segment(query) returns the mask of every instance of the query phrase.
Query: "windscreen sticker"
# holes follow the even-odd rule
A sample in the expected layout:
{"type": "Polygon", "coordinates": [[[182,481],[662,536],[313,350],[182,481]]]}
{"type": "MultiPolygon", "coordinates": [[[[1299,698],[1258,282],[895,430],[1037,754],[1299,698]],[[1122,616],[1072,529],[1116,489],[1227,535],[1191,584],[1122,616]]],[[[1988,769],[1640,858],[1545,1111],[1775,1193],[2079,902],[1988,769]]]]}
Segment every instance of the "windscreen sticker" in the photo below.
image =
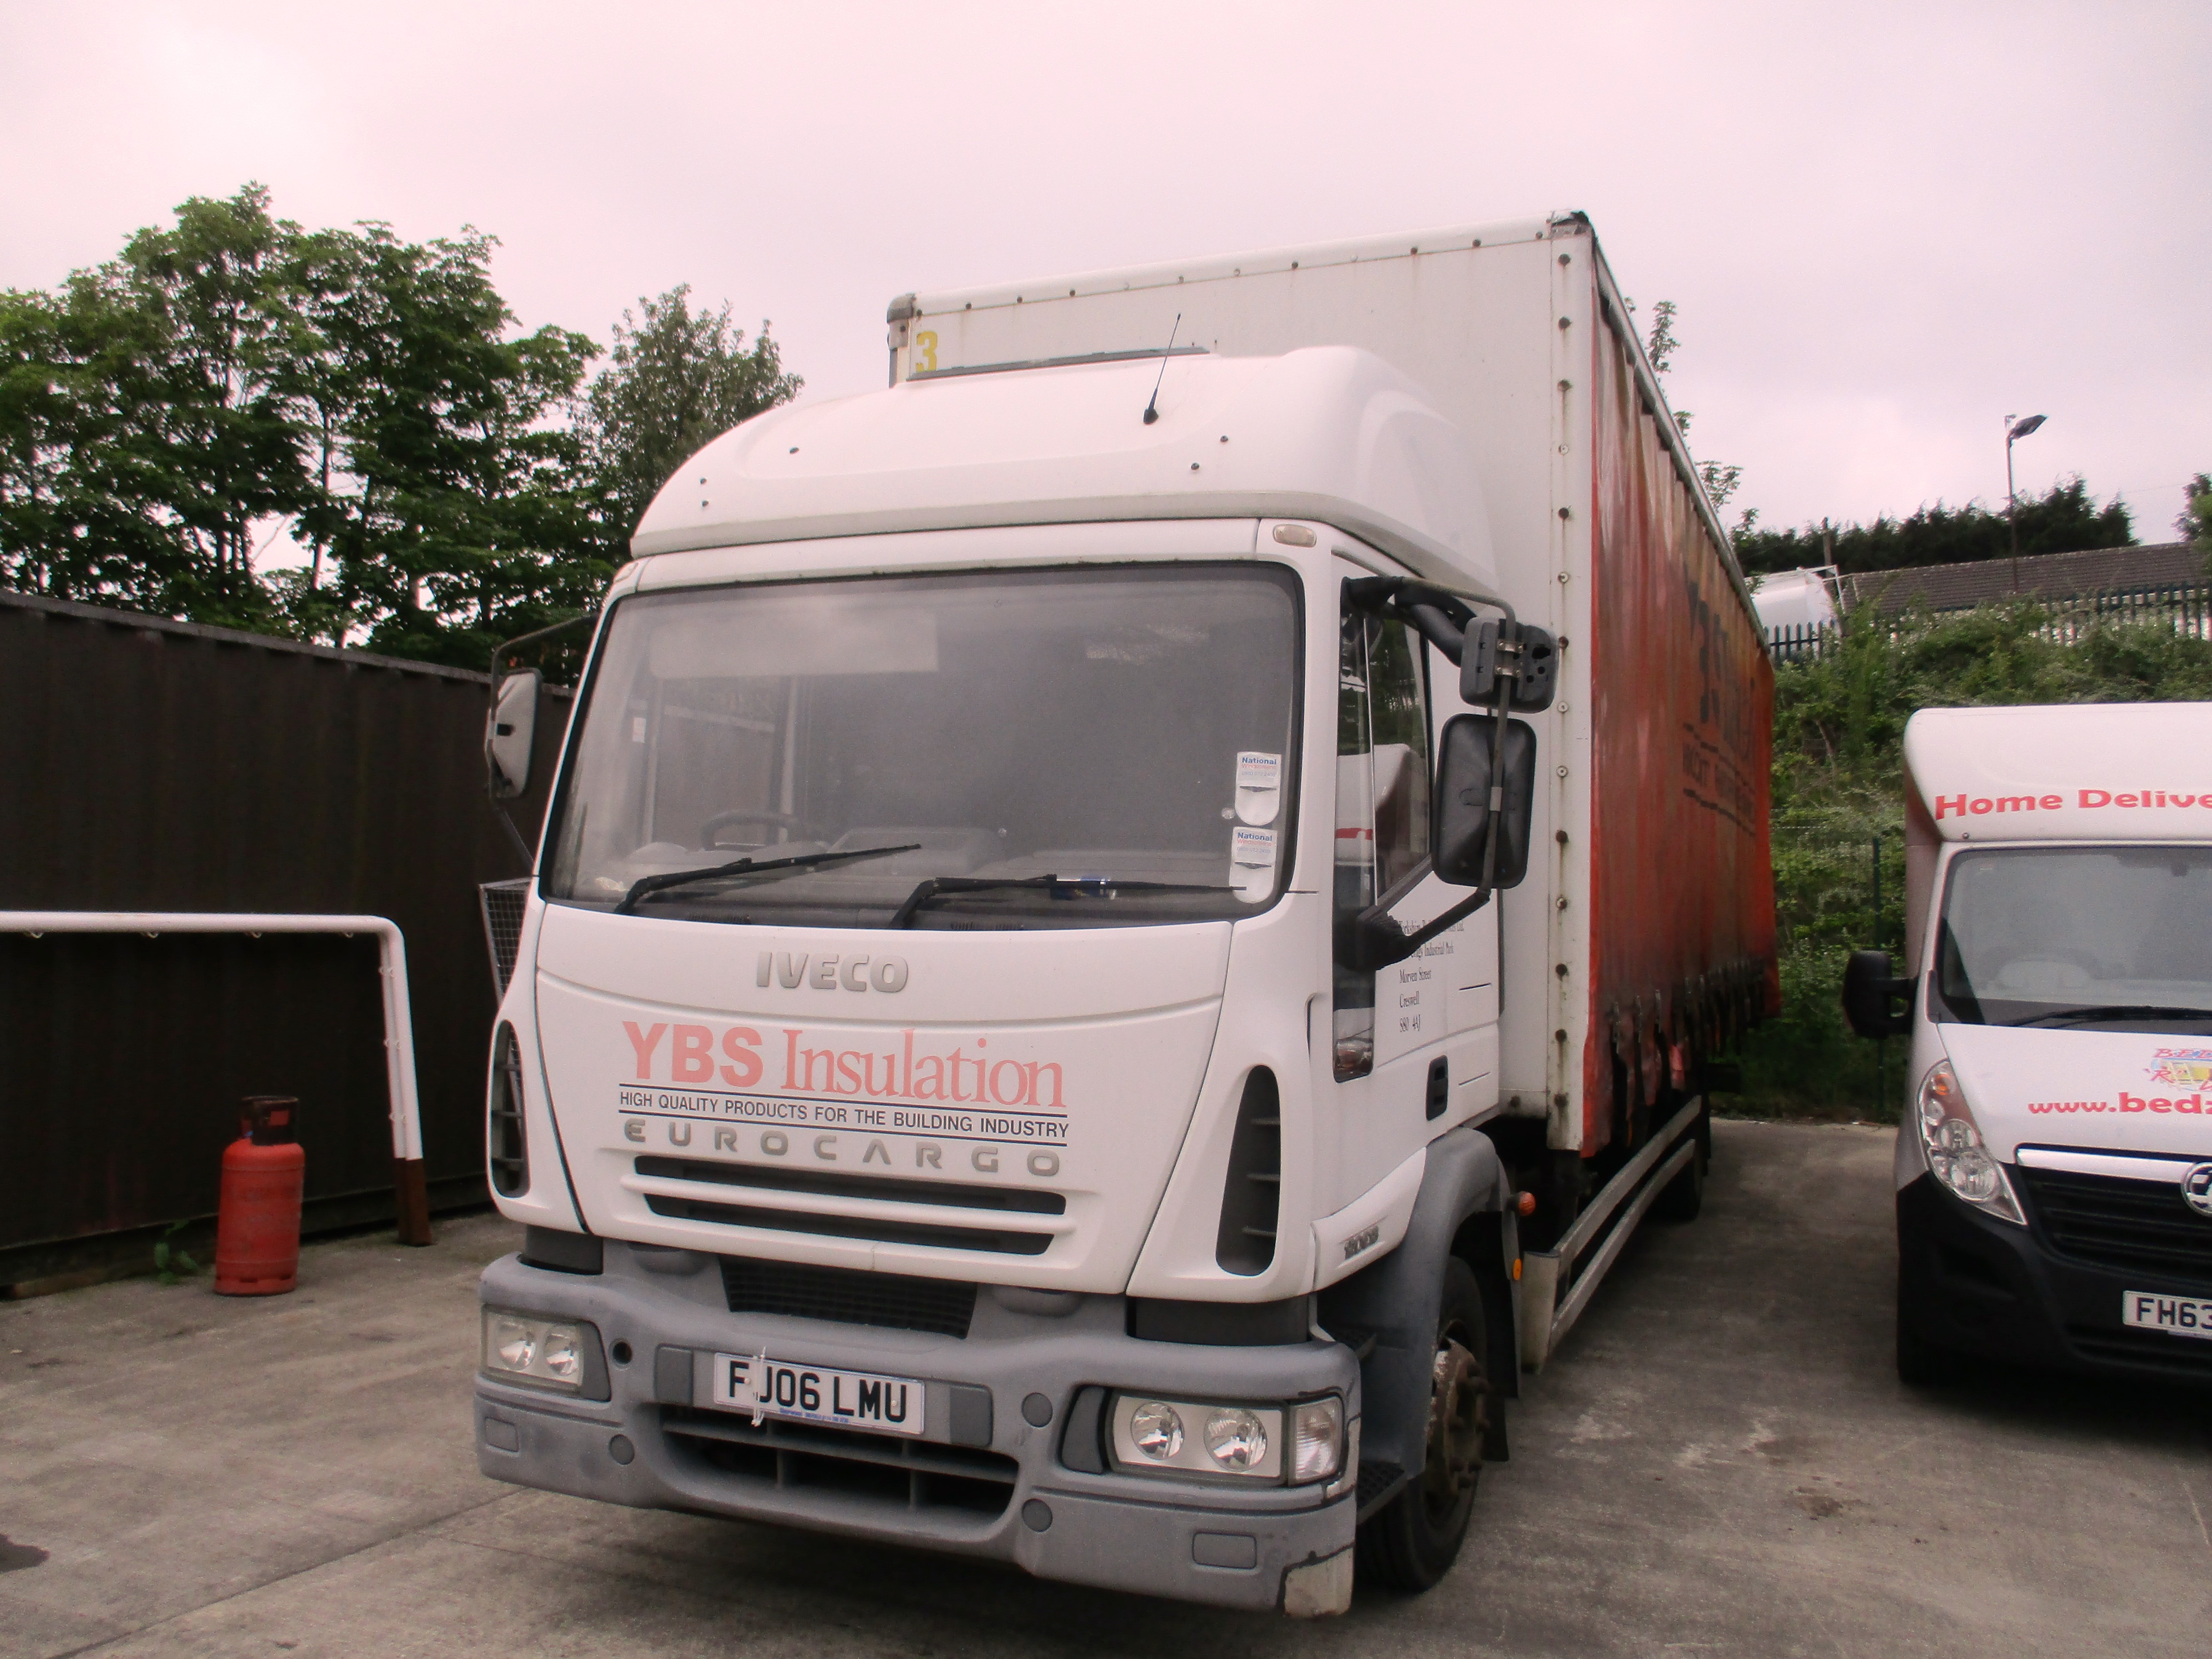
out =
{"type": "Polygon", "coordinates": [[[1274,830],[1239,825],[1232,832],[1232,863],[1240,872],[1255,869],[1272,873],[1274,866],[1278,837],[1274,830]]]}
{"type": "Polygon", "coordinates": [[[1263,902],[1273,890],[1278,838],[1274,830],[1239,824],[1232,830],[1231,884],[1241,901],[1247,902],[1263,902]]]}
{"type": "Polygon", "coordinates": [[[1265,751],[1240,751],[1237,759],[1235,813],[1245,824],[1265,825],[1272,823],[1278,813],[1280,800],[1281,754],[1265,751]]]}

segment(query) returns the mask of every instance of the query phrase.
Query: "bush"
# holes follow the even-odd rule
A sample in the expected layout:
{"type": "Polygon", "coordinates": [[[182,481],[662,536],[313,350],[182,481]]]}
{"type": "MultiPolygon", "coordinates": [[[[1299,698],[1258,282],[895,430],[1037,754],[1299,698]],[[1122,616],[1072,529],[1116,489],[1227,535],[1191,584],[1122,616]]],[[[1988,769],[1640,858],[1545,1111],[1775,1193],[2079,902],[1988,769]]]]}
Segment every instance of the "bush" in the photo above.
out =
{"type": "Polygon", "coordinates": [[[1903,1043],[1887,1044],[1887,1054],[1848,1031],[1839,1002],[1843,967],[1853,948],[1902,949],[1904,940],[1902,737],[1906,721],[1918,708],[2212,699],[2212,642],[2153,622],[2099,623],[2070,644],[2043,636],[2049,613],[2031,601],[2018,601],[1957,613],[1885,618],[1863,611],[1846,617],[1833,650],[1777,668],[1772,784],[1773,854],[1783,1011],[1749,1036],[1741,1048],[1748,1115],[1896,1120],[1905,1096],[1903,1043]],[[1875,846],[1880,845],[1880,910],[1875,907],[1875,846]]]}

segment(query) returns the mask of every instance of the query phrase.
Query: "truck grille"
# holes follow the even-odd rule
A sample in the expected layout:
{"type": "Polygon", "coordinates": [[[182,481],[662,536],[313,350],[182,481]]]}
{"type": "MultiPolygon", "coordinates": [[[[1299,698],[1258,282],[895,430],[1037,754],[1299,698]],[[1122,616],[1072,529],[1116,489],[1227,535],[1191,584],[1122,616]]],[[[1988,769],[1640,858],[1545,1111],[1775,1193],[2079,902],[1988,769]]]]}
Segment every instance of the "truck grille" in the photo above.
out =
{"type": "Polygon", "coordinates": [[[908,1514],[918,1510],[957,1510],[983,1519],[1004,1514],[1015,1491],[1019,1465],[1012,1458],[986,1451],[768,1419],[757,1427],[746,1417],[686,1407],[661,1407],[662,1431],[681,1449],[743,1483],[777,1492],[811,1488],[908,1514]]]}
{"type": "Polygon", "coordinates": [[[708,1160],[641,1155],[634,1160],[635,1173],[642,1177],[684,1181],[733,1188],[732,1198],[756,1197],[760,1202],[725,1202],[675,1194],[647,1193],[646,1202],[654,1214],[676,1218],[787,1232],[1021,1255],[1042,1255],[1052,1243],[1053,1234],[977,1224],[998,1215],[1060,1215],[1066,1210],[1065,1196],[1049,1191],[771,1168],[708,1160]],[[773,1200],[786,1191],[822,1197],[925,1205],[950,1212],[952,1218],[941,1222],[863,1213],[830,1213],[781,1208],[773,1200]]]}
{"type": "Polygon", "coordinates": [[[755,1312],[937,1334],[965,1339],[971,1322],[976,1295],[975,1285],[873,1272],[726,1257],[719,1258],[727,1304],[732,1312],[755,1312]]]}
{"type": "Polygon", "coordinates": [[[2196,1215],[2183,1200],[2178,1184],[2016,1165],[2015,1171],[2033,1214],[2055,1252],[2081,1262],[2142,1274],[2163,1284],[2212,1285],[2212,1220],[2196,1215]]]}
{"type": "Polygon", "coordinates": [[[647,1204],[654,1214],[667,1218],[756,1229],[932,1247],[1027,1255],[1042,1255],[1052,1242],[1049,1235],[855,1217],[806,1213],[761,1206],[718,1204],[659,1194],[647,1194],[647,1204]]]}
{"type": "Polygon", "coordinates": [[[639,1176],[700,1182],[769,1191],[787,1191],[828,1196],[927,1204],[952,1208],[1057,1215],[1066,1212],[1066,1200],[1062,1194],[1048,1191],[870,1176],[866,1176],[660,1156],[638,1156],[633,1163],[639,1176]]]}

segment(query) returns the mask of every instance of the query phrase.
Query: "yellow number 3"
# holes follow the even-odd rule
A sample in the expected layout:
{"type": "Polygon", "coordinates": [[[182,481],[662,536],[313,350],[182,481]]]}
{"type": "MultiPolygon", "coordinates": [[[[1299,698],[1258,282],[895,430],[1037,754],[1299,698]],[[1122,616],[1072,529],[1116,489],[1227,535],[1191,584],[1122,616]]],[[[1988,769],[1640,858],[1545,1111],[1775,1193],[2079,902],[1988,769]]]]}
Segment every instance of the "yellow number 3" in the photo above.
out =
{"type": "Polygon", "coordinates": [[[938,369],[937,351],[939,336],[934,331],[920,331],[914,336],[914,345],[916,362],[913,372],[929,372],[938,369]]]}

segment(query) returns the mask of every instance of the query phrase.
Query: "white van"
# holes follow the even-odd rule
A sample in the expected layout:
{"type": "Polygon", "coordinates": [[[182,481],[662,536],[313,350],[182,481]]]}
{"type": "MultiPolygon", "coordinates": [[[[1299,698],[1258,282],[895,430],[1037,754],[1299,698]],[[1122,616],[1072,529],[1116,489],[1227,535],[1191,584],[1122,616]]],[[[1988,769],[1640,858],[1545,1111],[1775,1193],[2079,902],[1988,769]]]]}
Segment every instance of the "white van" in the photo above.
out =
{"type": "Polygon", "coordinates": [[[1895,979],[1886,952],[1855,953],[1844,995],[1851,1025],[1863,1036],[1909,1034],[1914,1096],[1895,1151],[1899,1255],[1897,1366],[1908,1382],[1940,1381],[1964,1353],[2069,1369],[2212,1382],[2212,703],[1924,709],[1906,727],[1908,976],[1895,979]]]}

